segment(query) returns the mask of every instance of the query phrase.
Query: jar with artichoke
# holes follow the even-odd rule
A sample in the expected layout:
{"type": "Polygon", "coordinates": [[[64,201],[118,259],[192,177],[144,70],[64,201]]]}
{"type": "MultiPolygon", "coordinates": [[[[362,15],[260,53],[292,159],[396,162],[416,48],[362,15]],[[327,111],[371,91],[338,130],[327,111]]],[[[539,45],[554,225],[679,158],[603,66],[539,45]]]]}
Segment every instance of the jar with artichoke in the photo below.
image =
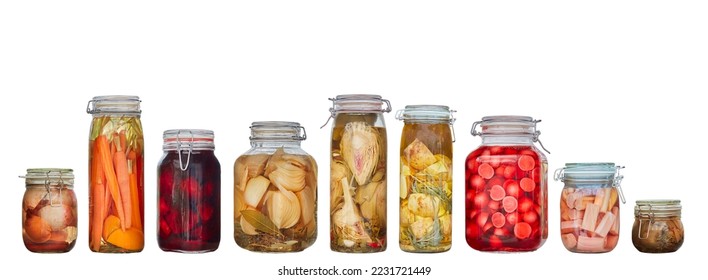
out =
{"type": "Polygon", "coordinates": [[[386,247],[386,195],[387,175],[386,162],[387,148],[386,129],[382,112],[390,112],[391,108],[389,101],[375,95],[338,95],[333,101],[333,106],[330,110],[333,120],[331,144],[330,209],[331,220],[330,227],[330,243],[332,251],[363,253],[384,251],[386,247]]]}
{"type": "Polygon", "coordinates": [[[451,127],[454,121],[451,110],[447,106],[431,105],[409,105],[397,113],[397,119],[405,121],[401,137],[400,156],[400,217],[399,244],[402,250],[409,252],[443,252],[449,250],[451,246],[452,174],[452,151],[453,135],[451,127]]]}
{"type": "Polygon", "coordinates": [[[253,122],[251,128],[251,148],[236,160],[234,168],[234,239],[239,246],[250,251],[275,252],[289,252],[302,251],[313,244],[317,235],[316,210],[317,188],[317,166],[315,160],[301,148],[301,141],[306,139],[305,129],[297,122],[253,122]]]}

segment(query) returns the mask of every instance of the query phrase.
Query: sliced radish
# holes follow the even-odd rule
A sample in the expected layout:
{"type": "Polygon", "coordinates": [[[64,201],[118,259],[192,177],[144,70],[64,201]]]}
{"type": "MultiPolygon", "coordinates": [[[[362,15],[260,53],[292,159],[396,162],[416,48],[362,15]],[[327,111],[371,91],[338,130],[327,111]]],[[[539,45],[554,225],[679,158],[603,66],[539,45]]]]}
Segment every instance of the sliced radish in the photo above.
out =
{"type": "Polygon", "coordinates": [[[527,223],[523,222],[518,222],[514,227],[514,235],[519,239],[525,239],[529,237],[531,235],[532,231],[532,227],[527,223]]]}
{"type": "Polygon", "coordinates": [[[508,213],[514,212],[517,208],[518,204],[518,202],[516,198],[509,196],[505,196],[507,197],[503,198],[502,203],[504,210],[508,213]]]}
{"type": "Polygon", "coordinates": [[[498,185],[494,185],[490,190],[490,198],[495,201],[499,201],[503,199],[506,195],[506,191],[505,190],[502,186],[498,185]]]}
{"type": "Polygon", "coordinates": [[[518,165],[520,169],[524,171],[528,171],[532,170],[535,166],[535,159],[532,157],[528,155],[523,155],[519,157],[518,161],[518,165]]]}
{"type": "Polygon", "coordinates": [[[479,165],[478,170],[477,168],[478,173],[482,178],[487,179],[491,179],[494,175],[494,168],[490,165],[486,163],[482,163],[484,164],[479,165]]]}
{"type": "Polygon", "coordinates": [[[536,183],[531,179],[525,177],[520,180],[519,183],[520,188],[526,192],[532,192],[535,188],[536,183]]]}
{"type": "Polygon", "coordinates": [[[497,212],[492,215],[492,223],[494,227],[499,228],[503,227],[505,224],[506,222],[506,218],[503,213],[497,212]]]}

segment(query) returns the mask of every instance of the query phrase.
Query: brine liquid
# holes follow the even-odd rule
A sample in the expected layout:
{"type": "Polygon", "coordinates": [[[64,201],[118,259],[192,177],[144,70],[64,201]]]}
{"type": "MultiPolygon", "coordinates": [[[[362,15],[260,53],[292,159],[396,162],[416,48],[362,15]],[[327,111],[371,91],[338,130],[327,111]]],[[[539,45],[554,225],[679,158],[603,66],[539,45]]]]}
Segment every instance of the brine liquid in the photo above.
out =
{"type": "Polygon", "coordinates": [[[406,123],[403,129],[401,140],[400,161],[400,226],[399,237],[401,250],[411,252],[441,252],[449,250],[451,246],[452,202],[452,142],[449,124],[445,123],[406,123]]]}
{"type": "Polygon", "coordinates": [[[387,147],[386,130],[383,124],[380,114],[340,114],[336,117],[332,132],[331,152],[330,203],[331,224],[330,233],[330,244],[332,250],[342,252],[354,252],[363,253],[384,251],[386,247],[386,214],[386,189],[387,180],[386,163],[387,147]]]}
{"type": "Polygon", "coordinates": [[[560,204],[561,218],[561,237],[564,245],[570,252],[597,253],[609,252],[614,249],[618,242],[619,236],[619,203],[617,190],[611,187],[599,188],[581,188],[565,187],[562,192],[560,204]]]}
{"type": "MultiPolygon", "coordinates": [[[[171,151],[164,156],[159,167],[158,177],[159,182],[158,195],[158,246],[165,251],[188,252],[206,252],[216,250],[220,244],[220,165],[212,151],[192,151],[186,171],[181,171],[180,160],[176,151],[171,151]]],[[[186,165],[186,158],[187,154],[183,152],[182,159],[182,165],[186,165]]]]}
{"type": "Polygon", "coordinates": [[[234,239],[239,246],[250,251],[277,252],[290,252],[301,251],[312,245],[316,241],[317,229],[316,208],[317,192],[317,165],[310,155],[292,154],[281,147],[272,154],[249,154],[239,157],[235,163],[234,212],[234,239]]]}
{"type": "Polygon", "coordinates": [[[483,146],[471,153],[466,160],[466,241],[472,248],[482,251],[532,251],[537,249],[545,242],[548,233],[547,216],[547,163],[534,148],[527,146],[483,146]]]}
{"type": "Polygon", "coordinates": [[[134,116],[99,116],[93,118],[89,142],[89,182],[90,186],[89,197],[89,245],[91,250],[95,252],[118,252],[125,253],[142,251],[144,244],[144,184],[143,135],[140,119],[134,116]]]}

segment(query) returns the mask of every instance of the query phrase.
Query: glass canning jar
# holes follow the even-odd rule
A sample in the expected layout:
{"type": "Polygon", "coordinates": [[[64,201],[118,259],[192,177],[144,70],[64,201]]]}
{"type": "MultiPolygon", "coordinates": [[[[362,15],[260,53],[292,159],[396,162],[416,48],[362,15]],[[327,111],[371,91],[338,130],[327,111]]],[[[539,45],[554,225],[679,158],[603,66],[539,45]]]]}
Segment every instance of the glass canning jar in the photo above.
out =
{"type": "Polygon", "coordinates": [[[677,251],[682,245],[684,241],[684,228],[681,219],[681,208],[680,200],[638,200],[634,210],[635,220],[632,231],[632,241],[634,246],[638,251],[648,253],[667,253],[677,251]]]}

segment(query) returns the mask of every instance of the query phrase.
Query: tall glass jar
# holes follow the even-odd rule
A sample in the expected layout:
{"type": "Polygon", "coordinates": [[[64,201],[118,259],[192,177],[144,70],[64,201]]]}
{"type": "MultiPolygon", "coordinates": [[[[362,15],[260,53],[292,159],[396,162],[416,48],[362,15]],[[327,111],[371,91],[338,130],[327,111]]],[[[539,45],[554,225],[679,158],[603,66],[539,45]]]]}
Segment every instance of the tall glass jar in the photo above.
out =
{"type": "Polygon", "coordinates": [[[364,253],[385,251],[386,247],[386,197],[387,171],[386,167],[387,145],[386,130],[383,113],[391,110],[390,102],[377,95],[340,95],[333,99],[333,106],[330,110],[333,121],[331,143],[330,210],[331,216],[330,243],[332,251],[364,253]]]}
{"type": "Polygon", "coordinates": [[[623,176],[619,174],[621,166],[617,166],[613,163],[567,163],[564,168],[557,169],[554,175],[554,180],[565,182],[561,197],[560,205],[561,221],[560,225],[562,242],[568,251],[583,253],[602,253],[612,251],[618,243],[620,226],[620,199],[624,204],[625,200],[620,185],[623,176]]]}
{"type": "Polygon", "coordinates": [[[253,122],[251,126],[251,148],[236,160],[234,168],[234,239],[239,246],[250,251],[277,252],[289,252],[302,251],[314,243],[317,233],[317,166],[313,157],[301,149],[301,141],[306,139],[305,129],[298,122],[253,122]]]}
{"type": "Polygon", "coordinates": [[[61,253],[70,251],[74,247],[77,236],[77,204],[75,194],[73,190],[74,179],[73,170],[67,169],[45,168],[47,169],[27,169],[27,173],[24,177],[26,188],[23,199],[22,210],[23,240],[26,248],[31,252],[44,253],[61,253]]]}
{"type": "Polygon", "coordinates": [[[482,137],[482,145],[468,155],[466,162],[466,240],[470,247],[481,251],[532,251],[542,247],[548,235],[547,216],[547,157],[534,145],[540,133],[536,128],[537,120],[524,116],[486,116],[479,122],[475,122],[472,128],[472,135],[482,137]],[[476,130],[477,126],[481,127],[481,133],[476,130]]]}
{"type": "Polygon", "coordinates": [[[95,252],[126,253],[143,251],[144,243],[144,188],[143,133],[140,118],[140,99],[136,96],[97,96],[88,102],[87,111],[93,117],[89,139],[89,182],[90,186],[89,197],[89,241],[90,249],[95,252]]]}
{"type": "Polygon", "coordinates": [[[163,146],[164,154],[158,166],[158,245],[164,251],[187,252],[209,252],[217,249],[220,241],[220,165],[214,153],[214,133],[210,130],[192,130],[168,130],[163,133],[163,146]]]}
{"type": "Polygon", "coordinates": [[[449,250],[451,246],[452,230],[452,160],[453,152],[452,148],[453,138],[452,127],[454,120],[451,110],[446,106],[434,105],[407,105],[404,110],[397,111],[396,118],[405,121],[401,136],[400,155],[400,218],[399,243],[401,250],[409,252],[443,252],[449,250]]]}
{"type": "Polygon", "coordinates": [[[681,219],[681,205],[680,200],[638,200],[634,210],[635,220],[632,231],[632,241],[634,246],[638,251],[646,253],[668,253],[677,251],[682,245],[684,241],[684,228],[681,219]]]}

